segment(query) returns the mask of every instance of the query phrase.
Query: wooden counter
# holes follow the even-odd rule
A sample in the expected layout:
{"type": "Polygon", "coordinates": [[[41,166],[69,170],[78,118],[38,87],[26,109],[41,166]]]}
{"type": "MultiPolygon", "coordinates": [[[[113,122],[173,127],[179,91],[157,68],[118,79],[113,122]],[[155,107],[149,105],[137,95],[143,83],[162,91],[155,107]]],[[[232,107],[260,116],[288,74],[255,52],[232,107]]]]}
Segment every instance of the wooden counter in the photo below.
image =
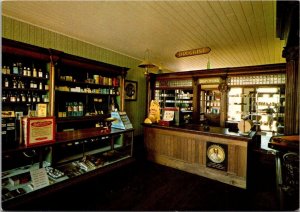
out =
{"type": "Polygon", "coordinates": [[[147,152],[147,156],[148,160],[164,165],[216,180],[225,183],[242,188],[247,188],[247,170],[248,150],[249,142],[252,141],[251,136],[242,136],[237,133],[229,132],[227,128],[211,127],[206,131],[204,128],[197,125],[190,125],[178,127],[166,127],[155,125],[148,125],[144,124],[144,139],[147,152]],[[213,144],[213,148],[217,146],[224,148],[225,158],[222,162],[213,162],[207,155],[208,150],[213,144]]]}

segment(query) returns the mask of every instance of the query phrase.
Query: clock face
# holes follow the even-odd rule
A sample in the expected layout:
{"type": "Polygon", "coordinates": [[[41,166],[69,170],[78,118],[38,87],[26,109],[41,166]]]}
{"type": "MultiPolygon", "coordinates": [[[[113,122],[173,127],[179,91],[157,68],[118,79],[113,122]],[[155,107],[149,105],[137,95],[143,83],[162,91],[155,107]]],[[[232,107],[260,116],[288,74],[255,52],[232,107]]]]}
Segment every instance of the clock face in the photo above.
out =
{"type": "Polygon", "coordinates": [[[223,148],[221,146],[217,145],[213,144],[215,145],[208,146],[210,147],[207,150],[207,155],[210,160],[215,163],[222,163],[225,159],[225,152],[223,148]]]}
{"type": "Polygon", "coordinates": [[[127,96],[130,97],[134,96],[135,92],[136,92],[135,89],[134,85],[129,83],[130,84],[127,84],[125,89],[126,93],[127,96]]]}

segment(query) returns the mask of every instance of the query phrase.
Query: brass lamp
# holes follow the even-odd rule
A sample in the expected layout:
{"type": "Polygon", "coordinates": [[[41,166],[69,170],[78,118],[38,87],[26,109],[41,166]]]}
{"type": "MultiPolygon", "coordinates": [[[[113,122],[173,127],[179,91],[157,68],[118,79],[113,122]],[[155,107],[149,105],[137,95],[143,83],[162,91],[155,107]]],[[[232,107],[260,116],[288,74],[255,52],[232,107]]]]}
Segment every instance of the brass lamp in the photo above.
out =
{"type": "Polygon", "coordinates": [[[148,48],[145,52],[144,60],[143,60],[141,64],[138,65],[138,67],[143,68],[145,68],[145,73],[144,73],[145,75],[149,74],[148,69],[151,68],[156,68],[157,66],[153,64],[149,61],[149,50],[148,48]]]}

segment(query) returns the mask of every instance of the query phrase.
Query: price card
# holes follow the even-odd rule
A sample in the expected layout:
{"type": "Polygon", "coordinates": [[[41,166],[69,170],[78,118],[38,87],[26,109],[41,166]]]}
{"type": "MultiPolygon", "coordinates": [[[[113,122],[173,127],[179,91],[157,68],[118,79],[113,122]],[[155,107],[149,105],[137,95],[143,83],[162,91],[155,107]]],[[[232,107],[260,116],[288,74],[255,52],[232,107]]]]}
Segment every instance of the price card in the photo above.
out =
{"type": "Polygon", "coordinates": [[[164,113],[163,120],[166,121],[173,121],[174,120],[174,116],[175,112],[173,111],[169,111],[168,110],[164,111],[164,113]]]}
{"type": "Polygon", "coordinates": [[[36,190],[47,186],[49,185],[49,179],[47,175],[47,173],[45,169],[46,168],[40,168],[42,169],[32,170],[31,169],[30,173],[34,189],[36,190]]]}

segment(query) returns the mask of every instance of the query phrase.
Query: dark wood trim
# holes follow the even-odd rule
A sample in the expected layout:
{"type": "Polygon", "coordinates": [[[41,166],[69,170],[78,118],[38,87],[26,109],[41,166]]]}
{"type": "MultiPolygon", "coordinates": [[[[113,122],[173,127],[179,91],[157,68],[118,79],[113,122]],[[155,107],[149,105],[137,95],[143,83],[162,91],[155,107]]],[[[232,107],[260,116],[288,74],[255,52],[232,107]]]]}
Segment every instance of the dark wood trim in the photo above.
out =
{"type": "Polygon", "coordinates": [[[278,64],[270,64],[254,66],[236,67],[226,68],[198,70],[182,72],[170,73],[160,74],[156,74],[156,79],[159,80],[170,80],[175,79],[173,80],[184,79],[188,79],[197,77],[201,78],[210,77],[225,77],[228,75],[249,75],[249,70],[251,70],[251,74],[258,74],[279,73],[285,73],[286,64],[284,63],[280,63],[278,64]]]}

